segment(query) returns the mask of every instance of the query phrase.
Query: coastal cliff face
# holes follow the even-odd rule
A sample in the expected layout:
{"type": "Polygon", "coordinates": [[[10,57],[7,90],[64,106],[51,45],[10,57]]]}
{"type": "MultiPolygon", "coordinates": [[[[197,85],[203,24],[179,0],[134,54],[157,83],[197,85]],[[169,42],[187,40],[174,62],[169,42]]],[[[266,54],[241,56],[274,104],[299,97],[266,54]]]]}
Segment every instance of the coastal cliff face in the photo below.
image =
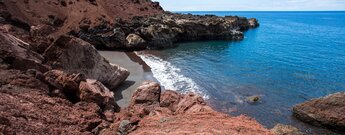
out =
{"type": "Polygon", "coordinates": [[[203,16],[183,14],[175,14],[166,12],[166,13],[148,17],[135,17],[130,20],[118,20],[114,26],[105,25],[101,28],[97,27],[93,28],[88,27],[78,32],[72,34],[87,41],[100,48],[115,49],[143,49],[147,48],[152,49],[161,49],[175,46],[174,43],[186,41],[205,40],[241,40],[244,36],[243,31],[259,26],[258,22],[255,18],[250,19],[234,16],[221,17],[210,15],[203,16]]]}
{"type": "Polygon", "coordinates": [[[164,48],[172,46],[176,42],[206,39],[238,40],[244,37],[242,31],[258,26],[257,20],[237,17],[198,16],[173,14],[164,12],[157,2],[146,0],[47,0],[40,1],[32,0],[18,1],[14,0],[0,0],[0,76],[0,134],[162,134],[202,133],[241,134],[272,134],[268,130],[251,118],[244,116],[234,117],[215,111],[209,107],[201,97],[192,93],[188,94],[181,94],[169,90],[162,92],[159,84],[154,82],[145,82],[133,95],[130,106],[126,108],[120,108],[116,103],[113,91],[131,74],[125,69],[117,65],[110,63],[97,52],[96,47],[111,49],[131,49],[164,48]]]}
{"type": "Polygon", "coordinates": [[[158,2],[153,2],[145,0],[104,0],[100,1],[92,0],[83,0],[77,1],[67,0],[51,1],[53,0],[35,1],[25,0],[24,2],[20,1],[9,0],[0,2],[0,12],[3,22],[13,25],[32,33],[29,33],[37,38],[28,37],[23,34],[23,40],[27,41],[32,40],[40,43],[35,44],[42,44],[41,40],[35,36],[45,36],[53,40],[64,34],[72,35],[80,38],[90,43],[98,48],[107,49],[160,49],[174,46],[174,43],[178,42],[200,40],[240,40],[244,38],[243,31],[248,29],[257,27],[259,24],[255,18],[250,19],[235,16],[219,17],[211,15],[201,16],[177,14],[163,11],[158,2]]]}

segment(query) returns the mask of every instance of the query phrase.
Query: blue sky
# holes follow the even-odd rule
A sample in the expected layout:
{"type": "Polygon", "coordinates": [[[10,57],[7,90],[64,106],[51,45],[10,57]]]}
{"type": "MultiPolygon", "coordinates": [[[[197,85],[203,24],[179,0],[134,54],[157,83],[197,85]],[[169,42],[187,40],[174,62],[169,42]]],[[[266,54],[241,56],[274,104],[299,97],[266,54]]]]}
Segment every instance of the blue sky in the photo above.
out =
{"type": "Polygon", "coordinates": [[[166,10],[171,11],[316,11],[323,10],[321,11],[328,10],[326,11],[333,10],[345,10],[345,0],[153,0],[160,2],[162,7],[166,10]]]}

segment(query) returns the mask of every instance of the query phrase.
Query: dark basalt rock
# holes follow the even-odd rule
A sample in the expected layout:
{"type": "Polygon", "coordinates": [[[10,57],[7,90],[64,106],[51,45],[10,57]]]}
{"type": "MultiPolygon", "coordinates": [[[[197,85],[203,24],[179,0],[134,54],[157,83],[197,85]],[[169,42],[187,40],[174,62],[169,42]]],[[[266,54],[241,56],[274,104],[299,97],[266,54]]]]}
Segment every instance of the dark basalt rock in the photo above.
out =
{"type": "Polygon", "coordinates": [[[96,27],[82,30],[74,34],[77,36],[95,45],[99,48],[116,49],[143,49],[143,46],[133,45],[125,39],[130,35],[134,34],[142,38],[147,45],[146,48],[151,49],[162,49],[177,46],[173,43],[188,41],[203,40],[240,40],[244,38],[243,31],[259,26],[258,22],[255,18],[250,19],[234,16],[219,17],[212,15],[207,15],[203,16],[186,14],[175,14],[166,12],[165,14],[148,17],[135,17],[129,21],[118,20],[114,26],[111,26],[105,22],[101,25],[96,27]]]}

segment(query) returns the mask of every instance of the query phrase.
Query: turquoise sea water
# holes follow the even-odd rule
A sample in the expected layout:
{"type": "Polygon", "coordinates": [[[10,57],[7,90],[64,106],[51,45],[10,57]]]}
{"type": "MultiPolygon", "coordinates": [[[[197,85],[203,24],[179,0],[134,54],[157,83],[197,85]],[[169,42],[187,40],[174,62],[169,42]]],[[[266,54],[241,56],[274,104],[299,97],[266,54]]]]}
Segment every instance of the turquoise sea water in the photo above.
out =
{"type": "Polygon", "coordinates": [[[258,19],[261,27],[245,32],[245,39],[238,42],[216,41],[180,43],[179,47],[160,51],[152,51],[150,55],[141,56],[144,60],[150,66],[155,77],[168,89],[175,89],[184,90],[183,92],[193,91],[198,92],[208,99],[211,105],[217,110],[234,115],[245,114],[254,118],[269,128],[273,127],[277,123],[289,124],[294,125],[309,133],[321,133],[318,129],[298,121],[293,117],[291,112],[292,106],[310,99],[341,91],[345,91],[345,12],[185,12],[183,13],[202,14],[214,14],[219,16],[232,15],[244,16],[249,18],[253,17],[258,19]],[[246,98],[253,95],[258,95],[262,97],[259,102],[255,104],[250,104],[246,102],[246,98]]]}

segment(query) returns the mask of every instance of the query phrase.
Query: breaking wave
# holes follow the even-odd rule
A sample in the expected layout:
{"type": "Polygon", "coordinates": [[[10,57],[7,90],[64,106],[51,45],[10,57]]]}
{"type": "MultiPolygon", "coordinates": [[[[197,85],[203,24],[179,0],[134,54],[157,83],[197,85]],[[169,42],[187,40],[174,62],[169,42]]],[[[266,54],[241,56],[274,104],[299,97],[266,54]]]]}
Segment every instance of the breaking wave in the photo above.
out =
{"type": "Polygon", "coordinates": [[[162,59],[156,56],[148,54],[143,54],[136,52],[137,55],[150,67],[154,77],[155,77],[164,88],[164,89],[171,90],[175,90],[184,93],[192,92],[197,93],[207,100],[208,96],[202,88],[195,83],[192,79],[187,77],[182,74],[181,73],[181,69],[178,68],[170,63],[170,62],[162,60],[162,59]]]}

